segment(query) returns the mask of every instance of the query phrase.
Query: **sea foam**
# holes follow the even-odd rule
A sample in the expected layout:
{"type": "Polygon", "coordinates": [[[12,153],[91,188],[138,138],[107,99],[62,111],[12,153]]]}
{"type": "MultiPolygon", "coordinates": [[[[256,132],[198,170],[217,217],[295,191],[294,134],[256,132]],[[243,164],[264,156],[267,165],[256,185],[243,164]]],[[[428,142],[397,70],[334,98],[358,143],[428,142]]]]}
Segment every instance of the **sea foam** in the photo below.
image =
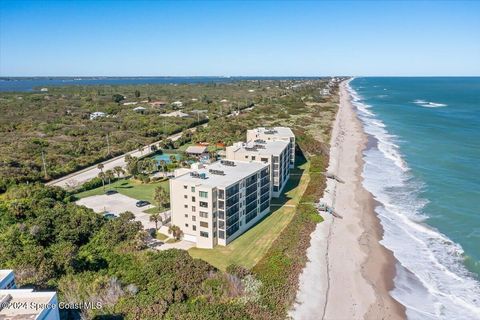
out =
{"type": "MultiPolygon", "coordinates": [[[[463,251],[460,245],[455,243],[435,229],[424,223],[426,217],[422,210],[429,201],[418,196],[424,184],[413,176],[396,143],[397,137],[389,134],[385,125],[374,113],[371,106],[364,103],[358,93],[349,86],[352,101],[363,124],[365,132],[378,142],[364,152],[363,184],[379,203],[375,210],[385,231],[381,243],[393,252],[397,260],[397,273],[394,280],[395,288],[391,291],[392,296],[406,307],[406,311],[408,319],[480,319],[480,284],[463,265],[463,251]]],[[[417,104],[428,104],[423,99],[417,104]]]]}
{"type": "Polygon", "coordinates": [[[429,108],[433,108],[446,107],[447,105],[447,104],[431,102],[420,99],[417,99],[412,102],[423,107],[429,108]]]}

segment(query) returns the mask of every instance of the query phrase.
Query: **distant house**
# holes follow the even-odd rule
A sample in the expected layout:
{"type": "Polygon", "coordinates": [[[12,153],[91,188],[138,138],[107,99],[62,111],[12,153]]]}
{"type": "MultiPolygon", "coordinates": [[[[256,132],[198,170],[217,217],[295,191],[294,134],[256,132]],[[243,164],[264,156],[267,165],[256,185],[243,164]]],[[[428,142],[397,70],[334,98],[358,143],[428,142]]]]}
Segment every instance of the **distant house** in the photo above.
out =
{"type": "Polygon", "coordinates": [[[130,105],[135,105],[139,103],[137,102],[125,102],[122,104],[127,106],[130,105]]]}
{"type": "Polygon", "coordinates": [[[48,92],[48,88],[41,88],[40,91],[43,92],[48,92]]]}
{"type": "Polygon", "coordinates": [[[105,117],[106,117],[106,113],[102,112],[94,112],[90,114],[90,120],[94,120],[98,118],[105,117]]]}
{"type": "Polygon", "coordinates": [[[185,153],[192,156],[200,157],[205,155],[208,154],[206,146],[190,146],[186,149],[185,153]]]}
{"type": "Polygon", "coordinates": [[[172,104],[172,106],[176,107],[180,107],[179,108],[183,106],[183,103],[180,101],[174,101],[172,104]]]}
{"type": "Polygon", "coordinates": [[[162,101],[151,101],[149,104],[153,107],[164,107],[168,104],[166,102],[162,101]]]}
{"type": "Polygon", "coordinates": [[[143,114],[145,112],[146,108],[140,106],[135,108],[132,110],[139,113],[141,113],[143,114]]]}
{"type": "Polygon", "coordinates": [[[196,98],[192,98],[191,101],[194,102],[198,101],[198,99],[196,98]]]}
{"type": "Polygon", "coordinates": [[[255,92],[255,90],[251,89],[249,89],[248,92],[255,92]]]}
{"type": "Polygon", "coordinates": [[[223,103],[227,103],[229,101],[227,99],[223,99],[219,102],[223,103]]]}
{"type": "Polygon", "coordinates": [[[189,114],[179,111],[173,111],[173,112],[162,114],[160,114],[160,116],[165,117],[180,117],[182,118],[191,116],[189,114]]]}

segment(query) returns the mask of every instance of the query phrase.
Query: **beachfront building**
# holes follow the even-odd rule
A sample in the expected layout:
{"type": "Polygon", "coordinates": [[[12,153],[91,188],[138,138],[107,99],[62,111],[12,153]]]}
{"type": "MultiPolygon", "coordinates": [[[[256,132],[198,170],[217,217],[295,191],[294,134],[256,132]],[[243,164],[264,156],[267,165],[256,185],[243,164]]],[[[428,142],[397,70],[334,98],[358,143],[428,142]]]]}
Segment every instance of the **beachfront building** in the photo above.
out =
{"type": "Polygon", "coordinates": [[[59,320],[58,301],[56,292],[34,292],[33,289],[16,289],[15,277],[13,270],[0,270],[0,319],[24,319],[47,320],[59,320]]]}
{"type": "Polygon", "coordinates": [[[295,136],[291,129],[287,127],[275,127],[271,128],[259,127],[251,130],[247,130],[247,141],[263,140],[268,141],[285,141],[289,142],[289,149],[290,159],[289,164],[290,168],[294,168],[295,158],[295,136]]]}
{"type": "Polygon", "coordinates": [[[232,160],[255,161],[269,164],[270,168],[270,175],[272,190],[272,197],[279,197],[289,178],[290,174],[290,142],[281,140],[273,141],[268,141],[260,139],[255,139],[257,140],[246,142],[238,142],[226,148],[226,159],[232,160]]]}
{"type": "Polygon", "coordinates": [[[9,289],[16,288],[15,279],[13,270],[0,270],[0,289],[9,289]]]}
{"type": "Polygon", "coordinates": [[[267,163],[240,161],[222,160],[209,164],[194,164],[189,170],[181,169],[175,172],[175,178],[170,179],[170,196],[172,224],[180,227],[183,232],[185,240],[195,242],[198,248],[212,248],[216,245],[226,245],[250,228],[270,211],[271,188],[270,183],[270,167],[267,163]]]}

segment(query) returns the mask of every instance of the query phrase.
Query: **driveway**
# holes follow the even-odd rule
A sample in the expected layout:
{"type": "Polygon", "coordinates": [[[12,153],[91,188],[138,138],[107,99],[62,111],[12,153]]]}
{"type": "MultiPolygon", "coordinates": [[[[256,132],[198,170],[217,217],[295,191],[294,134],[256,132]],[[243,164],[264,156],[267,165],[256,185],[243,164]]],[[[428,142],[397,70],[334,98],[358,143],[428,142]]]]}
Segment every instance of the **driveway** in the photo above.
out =
{"type": "Polygon", "coordinates": [[[100,195],[88,197],[81,199],[76,202],[79,205],[83,205],[94,210],[96,212],[100,213],[106,211],[114,213],[119,214],[123,212],[128,211],[132,212],[135,216],[135,220],[140,221],[145,229],[155,227],[155,223],[149,220],[150,216],[148,213],[144,213],[143,211],[154,207],[153,205],[149,205],[138,208],[135,204],[139,200],[118,193],[111,195],[100,195]]]}

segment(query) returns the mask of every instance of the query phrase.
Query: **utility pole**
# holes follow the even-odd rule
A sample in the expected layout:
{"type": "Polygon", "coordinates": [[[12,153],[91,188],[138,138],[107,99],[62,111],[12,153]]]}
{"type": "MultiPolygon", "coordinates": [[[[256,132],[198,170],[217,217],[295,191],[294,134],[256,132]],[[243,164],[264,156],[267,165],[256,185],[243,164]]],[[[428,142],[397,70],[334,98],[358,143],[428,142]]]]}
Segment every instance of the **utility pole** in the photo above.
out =
{"type": "Polygon", "coordinates": [[[199,122],[199,118],[200,112],[197,111],[197,125],[199,122]]]}
{"type": "Polygon", "coordinates": [[[110,145],[109,140],[109,136],[108,132],[106,136],[107,146],[107,155],[110,155],[110,145]]]}
{"type": "Polygon", "coordinates": [[[43,164],[44,174],[44,175],[46,179],[48,178],[46,166],[45,155],[44,156],[44,152],[42,149],[41,154],[43,164]]]}

